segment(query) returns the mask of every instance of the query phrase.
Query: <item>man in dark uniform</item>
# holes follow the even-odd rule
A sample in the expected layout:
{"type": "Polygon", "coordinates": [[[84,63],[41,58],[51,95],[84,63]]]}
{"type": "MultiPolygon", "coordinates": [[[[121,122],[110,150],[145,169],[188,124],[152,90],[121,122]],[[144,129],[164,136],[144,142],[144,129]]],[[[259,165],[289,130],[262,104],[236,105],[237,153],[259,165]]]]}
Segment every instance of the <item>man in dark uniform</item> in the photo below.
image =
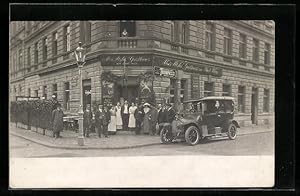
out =
{"type": "Polygon", "coordinates": [[[89,137],[89,134],[92,122],[92,112],[90,108],[90,105],[88,104],[85,111],[84,110],[83,119],[83,125],[84,131],[83,129],[84,137],[89,137]]]}
{"type": "Polygon", "coordinates": [[[161,104],[159,104],[158,117],[157,122],[158,120],[159,129],[157,133],[157,135],[159,135],[161,130],[162,130],[164,123],[166,123],[167,112],[165,104],[164,106],[161,106],[161,104]]]}
{"type": "Polygon", "coordinates": [[[135,130],[136,135],[139,135],[141,130],[141,124],[143,120],[144,116],[144,113],[142,104],[140,104],[138,108],[135,110],[135,114],[134,114],[136,121],[136,132],[135,130]]]}
{"type": "Polygon", "coordinates": [[[175,120],[176,113],[174,109],[173,110],[173,106],[169,103],[167,105],[167,112],[166,119],[167,123],[170,123],[169,128],[169,130],[173,131],[172,130],[172,124],[173,120],[175,120]]]}

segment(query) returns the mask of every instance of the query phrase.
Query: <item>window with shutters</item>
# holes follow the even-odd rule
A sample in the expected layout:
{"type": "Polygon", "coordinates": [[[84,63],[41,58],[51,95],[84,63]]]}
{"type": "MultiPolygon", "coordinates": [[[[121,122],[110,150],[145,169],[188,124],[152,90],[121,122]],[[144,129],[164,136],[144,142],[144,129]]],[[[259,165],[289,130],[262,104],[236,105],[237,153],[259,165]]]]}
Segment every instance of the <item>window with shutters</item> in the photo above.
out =
{"type": "Polygon", "coordinates": [[[215,49],[215,35],[214,24],[213,24],[209,22],[206,23],[205,40],[205,46],[207,50],[209,50],[214,51],[215,49]]]}

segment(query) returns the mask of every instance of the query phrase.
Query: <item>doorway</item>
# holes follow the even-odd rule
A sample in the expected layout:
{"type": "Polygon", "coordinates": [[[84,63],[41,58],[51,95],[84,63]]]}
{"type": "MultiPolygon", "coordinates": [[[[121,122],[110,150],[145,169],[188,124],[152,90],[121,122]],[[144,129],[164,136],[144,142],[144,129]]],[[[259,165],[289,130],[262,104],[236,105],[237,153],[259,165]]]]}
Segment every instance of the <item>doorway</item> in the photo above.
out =
{"type": "Polygon", "coordinates": [[[252,90],[251,105],[251,118],[252,124],[256,124],[257,126],[258,118],[257,120],[258,116],[258,89],[253,87],[252,90]]]}
{"type": "Polygon", "coordinates": [[[89,79],[85,80],[84,79],[82,83],[83,87],[82,89],[83,91],[83,109],[85,110],[87,104],[90,104],[91,106],[91,80],[89,79]]]}
{"type": "Polygon", "coordinates": [[[131,85],[125,86],[121,85],[117,85],[116,88],[116,90],[115,103],[121,101],[121,104],[123,104],[123,101],[126,100],[127,100],[129,104],[136,101],[136,98],[138,98],[138,85],[131,85]]]}

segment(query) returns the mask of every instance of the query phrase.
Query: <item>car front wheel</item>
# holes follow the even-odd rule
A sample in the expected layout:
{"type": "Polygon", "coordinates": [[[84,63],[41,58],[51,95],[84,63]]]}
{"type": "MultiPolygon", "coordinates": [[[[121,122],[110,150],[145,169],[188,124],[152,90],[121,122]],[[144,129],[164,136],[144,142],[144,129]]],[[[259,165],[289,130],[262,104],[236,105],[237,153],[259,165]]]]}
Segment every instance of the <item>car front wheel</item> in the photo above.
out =
{"type": "Polygon", "coordinates": [[[233,124],[231,123],[228,128],[228,133],[227,133],[230,140],[232,140],[236,139],[237,135],[237,127],[233,124]]]}
{"type": "Polygon", "coordinates": [[[193,126],[189,126],[191,127],[188,127],[185,133],[185,139],[187,143],[191,145],[195,145],[199,142],[200,138],[200,133],[197,127],[193,126]]]}

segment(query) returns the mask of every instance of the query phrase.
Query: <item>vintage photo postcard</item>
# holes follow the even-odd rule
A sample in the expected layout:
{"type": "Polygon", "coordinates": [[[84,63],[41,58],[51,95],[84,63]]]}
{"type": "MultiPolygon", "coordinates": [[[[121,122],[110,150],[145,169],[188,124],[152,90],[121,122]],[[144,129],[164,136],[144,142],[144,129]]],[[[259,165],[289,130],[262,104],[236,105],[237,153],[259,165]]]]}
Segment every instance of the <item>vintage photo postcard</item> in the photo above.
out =
{"type": "Polygon", "coordinates": [[[274,187],[274,170],[275,134],[274,129],[275,73],[275,22],[271,20],[64,20],[57,21],[33,20],[31,21],[10,21],[9,70],[9,166],[10,188],[161,188],[165,187],[178,188],[186,187],[215,188],[274,187]]]}

